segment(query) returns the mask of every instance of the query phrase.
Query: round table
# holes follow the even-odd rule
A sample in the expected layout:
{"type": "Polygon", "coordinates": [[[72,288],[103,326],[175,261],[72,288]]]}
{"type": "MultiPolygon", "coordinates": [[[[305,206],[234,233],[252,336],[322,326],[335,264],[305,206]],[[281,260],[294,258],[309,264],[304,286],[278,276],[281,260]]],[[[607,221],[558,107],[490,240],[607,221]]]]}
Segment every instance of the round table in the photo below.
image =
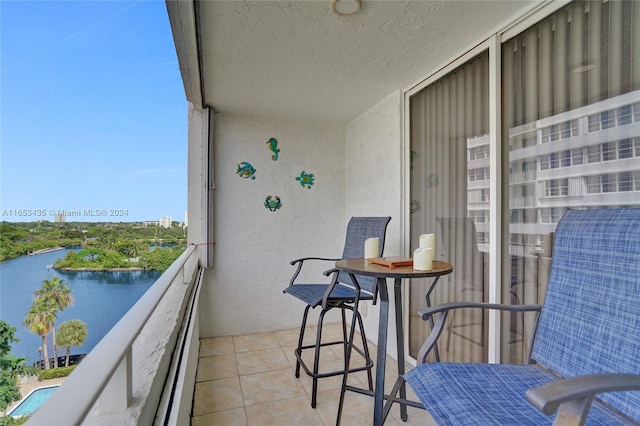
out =
{"type": "MultiPolygon", "coordinates": [[[[384,402],[384,382],[386,366],[387,329],[388,325],[389,299],[386,282],[387,278],[394,278],[395,313],[398,360],[398,375],[403,375],[405,366],[401,284],[403,279],[420,278],[435,278],[426,296],[427,305],[430,306],[430,295],[441,276],[449,274],[453,271],[453,266],[449,263],[441,261],[434,261],[432,270],[416,270],[411,266],[389,266],[373,263],[361,258],[338,260],[335,265],[336,269],[351,274],[353,279],[358,275],[375,277],[380,301],[379,315],[378,344],[374,398],[374,425],[382,425],[384,402]]],[[[338,411],[338,423],[339,423],[346,390],[353,390],[367,394],[368,392],[347,385],[348,372],[345,372],[338,411]]],[[[401,405],[401,416],[403,420],[407,419],[406,405],[401,405]]],[[[405,385],[400,390],[400,398],[406,399],[405,385]]],[[[349,345],[345,362],[348,366],[351,345],[349,345]]],[[[397,258],[382,258],[391,262],[397,258]]]]}

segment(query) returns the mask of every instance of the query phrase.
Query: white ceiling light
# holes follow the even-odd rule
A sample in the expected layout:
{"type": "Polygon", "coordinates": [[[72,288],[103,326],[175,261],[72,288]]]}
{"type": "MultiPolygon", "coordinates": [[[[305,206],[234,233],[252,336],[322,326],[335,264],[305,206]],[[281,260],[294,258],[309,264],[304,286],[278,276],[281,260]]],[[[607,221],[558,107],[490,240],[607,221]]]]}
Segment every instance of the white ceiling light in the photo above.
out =
{"type": "Polygon", "coordinates": [[[345,16],[352,15],[356,13],[360,10],[360,0],[332,0],[331,9],[334,13],[341,16],[345,16]]]}

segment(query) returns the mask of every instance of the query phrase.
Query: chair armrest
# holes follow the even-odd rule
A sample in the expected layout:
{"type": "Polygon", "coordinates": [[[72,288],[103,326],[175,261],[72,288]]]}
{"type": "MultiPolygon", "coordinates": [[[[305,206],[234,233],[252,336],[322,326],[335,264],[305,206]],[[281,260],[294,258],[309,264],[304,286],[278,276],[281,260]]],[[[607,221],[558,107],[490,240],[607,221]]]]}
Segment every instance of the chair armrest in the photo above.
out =
{"type": "MultiPolygon", "coordinates": [[[[514,305],[498,304],[479,302],[450,302],[423,309],[418,311],[418,315],[424,320],[429,320],[430,316],[435,316],[435,322],[431,332],[421,347],[416,358],[418,363],[425,363],[428,355],[435,346],[444,328],[449,311],[456,309],[468,308],[489,309],[516,312],[540,312],[543,305],[514,305]]],[[[536,317],[536,327],[538,319],[536,317]]]]}
{"type": "Polygon", "coordinates": [[[302,262],[308,260],[312,260],[331,261],[338,261],[342,259],[336,258],[332,258],[312,257],[302,257],[304,258],[300,258],[290,261],[291,266],[297,264],[295,263],[302,262]]]}
{"type": "Polygon", "coordinates": [[[489,309],[516,312],[540,311],[543,305],[515,305],[499,304],[480,302],[463,302],[453,302],[440,304],[435,306],[419,310],[418,315],[424,320],[428,320],[433,314],[442,313],[446,316],[450,310],[456,309],[469,308],[489,309]]]}
{"type": "Polygon", "coordinates": [[[334,261],[334,262],[339,260],[341,259],[326,258],[318,257],[302,257],[304,258],[299,258],[291,261],[290,264],[293,265],[298,264],[296,270],[292,276],[289,285],[294,285],[295,280],[298,276],[301,270],[304,263],[304,261],[310,260],[329,261],[334,261]]]}
{"type": "Polygon", "coordinates": [[[586,418],[593,399],[597,394],[609,392],[630,391],[640,391],[640,374],[611,374],[600,374],[580,376],[555,381],[527,390],[525,396],[529,402],[546,415],[551,415],[559,408],[561,408],[555,422],[578,422],[586,418]]]}

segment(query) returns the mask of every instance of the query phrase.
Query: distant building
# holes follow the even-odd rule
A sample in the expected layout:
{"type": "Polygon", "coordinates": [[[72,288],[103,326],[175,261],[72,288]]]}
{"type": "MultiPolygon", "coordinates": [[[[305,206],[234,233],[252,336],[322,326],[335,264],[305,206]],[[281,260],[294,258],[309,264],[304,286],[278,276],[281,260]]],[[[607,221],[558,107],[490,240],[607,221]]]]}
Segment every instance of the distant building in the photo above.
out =
{"type": "Polygon", "coordinates": [[[185,212],[184,215],[184,227],[188,227],[188,212],[185,212]]]}
{"type": "Polygon", "coordinates": [[[54,222],[57,223],[62,223],[66,222],[66,215],[63,213],[56,213],[54,217],[54,222]]]}
{"type": "Polygon", "coordinates": [[[172,225],[172,218],[169,216],[165,216],[160,219],[159,224],[162,227],[166,228],[170,228],[172,225]]]}
{"type": "Polygon", "coordinates": [[[160,222],[158,221],[144,221],[143,224],[145,227],[148,226],[159,226],[160,224],[160,222]]]}
{"type": "MultiPolygon", "coordinates": [[[[639,205],[640,176],[640,90],[582,107],[509,129],[510,152],[509,161],[510,253],[525,256],[538,252],[551,244],[549,239],[563,213],[571,208],[589,208],[635,206],[639,205]]],[[[467,139],[468,189],[468,215],[475,223],[480,251],[488,251],[489,237],[489,135],[484,135],[467,139]]]]}

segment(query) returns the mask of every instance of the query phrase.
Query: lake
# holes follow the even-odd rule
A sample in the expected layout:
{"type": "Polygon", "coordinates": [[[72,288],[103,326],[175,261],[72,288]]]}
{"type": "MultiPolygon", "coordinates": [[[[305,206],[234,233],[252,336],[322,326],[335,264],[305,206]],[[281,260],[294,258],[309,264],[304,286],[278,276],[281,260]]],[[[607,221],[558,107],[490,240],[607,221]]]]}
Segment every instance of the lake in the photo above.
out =
{"type": "MultiPolygon", "coordinates": [[[[23,324],[24,316],[33,303],[33,293],[40,287],[43,280],[58,277],[68,283],[75,299],[74,304],[58,314],[57,327],[65,321],[72,319],[80,319],[86,323],[88,330],[88,337],[82,346],[70,348],[72,354],[88,353],[161,275],[159,271],[73,272],[57,271],[46,267],[73,249],[65,249],[47,253],[22,257],[0,263],[0,318],[17,329],[15,336],[21,341],[12,344],[12,353],[17,356],[27,358],[29,365],[40,359],[38,350],[42,342],[41,337],[29,331],[23,324]]],[[[51,336],[49,336],[49,356],[52,357],[51,336]]],[[[62,347],[59,351],[59,356],[64,356],[66,350],[62,347]]]]}

